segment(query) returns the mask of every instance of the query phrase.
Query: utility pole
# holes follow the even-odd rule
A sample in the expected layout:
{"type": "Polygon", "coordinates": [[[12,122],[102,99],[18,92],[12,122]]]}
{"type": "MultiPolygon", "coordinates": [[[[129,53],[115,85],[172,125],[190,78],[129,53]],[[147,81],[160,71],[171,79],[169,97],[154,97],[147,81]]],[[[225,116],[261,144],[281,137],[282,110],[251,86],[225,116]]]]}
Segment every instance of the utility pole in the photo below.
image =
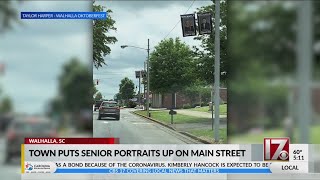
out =
{"type": "Polygon", "coordinates": [[[220,121],[219,117],[220,113],[219,109],[220,103],[220,0],[215,0],[215,54],[214,79],[214,105],[215,106],[214,111],[215,115],[214,122],[214,138],[215,142],[219,142],[219,131],[220,121]]]}
{"type": "Polygon", "coordinates": [[[150,61],[149,56],[150,52],[149,54],[150,49],[149,38],[148,40],[148,46],[147,50],[148,54],[147,63],[147,98],[146,96],[147,100],[146,98],[147,102],[146,100],[147,104],[146,106],[147,108],[147,116],[150,117],[149,108],[149,101],[150,85],[150,74],[149,70],[150,72],[149,65],[149,59],[150,61]]]}
{"type": "Polygon", "coordinates": [[[140,107],[141,103],[141,76],[142,74],[140,69],[139,74],[140,74],[139,77],[139,85],[138,96],[139,100],[138,98],[139,105],[140,107]]]}
{"type": "Polygon", "coordinates": [[[297,42],[297,57],[298,61],[297,64],[298,70],[297,68],[298,82],[299,86],[298,87],[298,116],[300,135],[298,143],[303,144],[309,144],[309,131],[312,111],[311,113],[311,82],[310,84],[312,74],[311,70],[312,66],[312,39],[313,35],[312,28],[313,30],[312,21],[312,0],[305,0],[303,1],[299,1],[300,4],[297,7],[298,19],[297,42]]]}
{"type": "MultiPolygon", "coordinates": [[[[146,97],[146,83],[145,85],[146,81],[146,78],[145,80],[146,73],[145,75],[146,71],[146,64],[147,62],[146,61],[148,60],[144,61],[144,75],[143,80],[144,78],[143,89],[144,91],[143,96],[144,98],[143,99],[147,98],[146,97]]],[[[146,110],[146,104],[145,100],[143,100],[144,110],[146,110]]]]}

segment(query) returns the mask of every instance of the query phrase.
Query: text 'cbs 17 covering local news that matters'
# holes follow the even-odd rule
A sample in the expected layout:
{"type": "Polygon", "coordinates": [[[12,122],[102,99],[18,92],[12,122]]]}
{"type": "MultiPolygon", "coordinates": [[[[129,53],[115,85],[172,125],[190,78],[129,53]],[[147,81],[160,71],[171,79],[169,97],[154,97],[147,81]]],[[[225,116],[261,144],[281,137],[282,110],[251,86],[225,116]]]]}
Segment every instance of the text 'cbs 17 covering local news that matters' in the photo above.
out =
{"type": "Polygon", "coordinates": [[[309,173],[309,144],[290,144],[289,138],[265,138],[263,143],[258,145],[223,144],[201,145],[126,145],[118,144],[119,140],[116,138],[26,138],[25,143],[21,145],[21,172],[24,174],[39,173],[76,174],[211,174],[215,173],[226,174],[259,174],[282,173],[309,173]]]}

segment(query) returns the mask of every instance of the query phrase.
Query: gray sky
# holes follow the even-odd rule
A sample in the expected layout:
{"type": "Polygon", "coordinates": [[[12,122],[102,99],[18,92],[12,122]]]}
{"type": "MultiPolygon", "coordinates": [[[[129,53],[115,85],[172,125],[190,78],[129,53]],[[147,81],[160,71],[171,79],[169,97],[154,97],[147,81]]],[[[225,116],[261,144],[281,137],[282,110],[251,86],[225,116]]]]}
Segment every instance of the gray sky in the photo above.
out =
{"type": "MultiPolygon", "coordinates": [[[[147,52],[143,50],[131,48],[121,49],[120,46],[127,44],[147,48],[147,40],[149,37],[151,49],[164,38],[177,23],[180,19],[180,15],[184,14],[193,1],[99,1],[98,3],[105,6],[113,11],[111,15],[116,22],[117,32],[110,33],[115,36],[118,40],[117,44],[111,45],[112,53],[105,57],[107,64],[108,65],[98,70],[94,69],[93,79],[102,79],[97,88],[107,99],[111,99],[118,91],[120,82],[124,77],[128,77],[133,80],[136,85],[138,85],[138,81],[135,77],[134,71],[143,69],[145,61],[147,57],[147,52]]],[[[184,41],[191,46],[198,45],[201,42],[193,40],[193,37],[182,37],[182,31],[180,22],[167,38],[174,37],[172,38],[179,37],[184,41]]],[[[189,13],[195,12],[196,8],[207,5],[212,4],[212,1],[196,0],[188,12],[189,13]]]]}
{"type": "MultiPolygon", "coordinates": [[[[92,22],[89,20],[20,20],[23,25],[15,25],[14,30],[0,35],[0,63],[6,63],[6,72],[4,77],[0,76],[0,86],[4,92],[0,96],[9,95],[14,101],[15,109],[20,112],[35,113],[43,112],[45,106],[49,99],[53,98],[57,93],[58,82],[57,78],[61,72],[61,67],[72,57],[77,57],[81,60],[87,62],[91,62],[92,56],[92,22]]],[[[113,98],[113,95],[118,92],[118,86],[121,79],[127,76],[132,79],[137,85],[137,81],[134,76],[134,71],[143,68],[143,62],[146,58],[147,54],[145,51],[137,49],[121,49],[119,45],[126,44],[147,47],[147,39],[150,38],[151,48],[159,42],[173,27],[180,20],[180,15],[185,13],[192,1],[112,1],[103,1],[98,2],[113,10],[112,16],[116,21],[117,32],[112,32],[118,39],[117,43],[111,46],[112,50],[111,54],[106,57],[108,65],[98,70],[94,70],[94,78],[100,78],[101,82],[98,88],[106,98],[113,98]]],[[[92,1],[25,1],[17,6],[20,11],[91,11],[92,7],[92,1]]],[[[190,45],[200,44],[191,37],[182,38],[181,26],[180,22],[168,37],[180,37],[190,45]]],[[[188,13],[194,12],[196,8],[205,5],[211,4],[211,1],[196,0],[188,13]]]]}
{"type": "MultiPolygon", "coordinates": [[[[35,113],[43,112],[44,107],[49,99],[54,97],[57,93],[58,82],[57,78],[61,71],[61,67],[72,57],[77,57],[81,60],[89,63],[91,59],[92,48],[91,41],[92,37],[91,30],[91,22],[88,20],[21,20],[22,24],[15,26],[14,30],[4,34],[0,34],[0,63],[5,63],[6,67],[6,72],[4,77],[0,77],[0,86],[3,90],[2,96],[9,95],[14,101],[15,110],[20,112],[35,113]]],[[[18,5],[19,11],[91,11],[91,2],[81,1],[76,2],[50,1],[26,1],[18,5]]]]}

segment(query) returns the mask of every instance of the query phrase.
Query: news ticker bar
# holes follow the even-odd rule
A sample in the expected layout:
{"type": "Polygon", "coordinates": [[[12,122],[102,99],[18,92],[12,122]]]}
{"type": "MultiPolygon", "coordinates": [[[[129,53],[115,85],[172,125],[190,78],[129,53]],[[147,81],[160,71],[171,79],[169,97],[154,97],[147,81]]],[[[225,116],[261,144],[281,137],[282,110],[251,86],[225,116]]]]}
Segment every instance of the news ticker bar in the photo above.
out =
{"type": "Polygon", "coordinates": [[[227,169],[219,168],[221,169],[209,168],[194,168],[190,169],[186,168],[141,168],[136,169],[120,168],[109,168],[107,169],[57,169],[55,173],[82,173],[97,174],[101,173],[106,174],[210,174],[214,173],[229,174],[269,174],[271,173],[270,169],[267,168],[263,169],[239,169],[233,168],[227,169]]]}
{"type": "Polygon", "coordinates": [[[155,174],[188,174],[192,173],[197,174],[211,174],[215,173],[226,174],[231,173],[254,174],[287,173],[308,173],[308,162],[292,163],[279,163],[257,162],[212,162],[180,161],[161,162],[139,161],[98,161],[72,161],[74,162],[67,161],[47,162],[27,161],[25,164],[23,173],[27,174],[34,173],[84,173],[82,174],[93,173],[118,174],[148,174],[146,173],[155,174]]]}
{"type": "Polygon", "coordinates": [[[225,173],[249,173],[313,173],[314,152],[309,153],[312,145],[304,144],[290,144],[286,147],[280,148],[282,141],[287,142],[285,139],[266,140],[265,144],[246,145],[234,144],[212,144],[208,145],[204,144],[196,145],[157,145],[135,144],[118,144],[120,139],[114,138],[26,138],[24,143],[21,147],[21,172],[26,174],[31,173],[82,173],[131,174],[171,174],[180,173],[184,174],[225,173]],[[276,159],[272,161],[266,161],[265,157],[269,157],[276,159]],[[277,142],[280,142],[279,146],[273,147],[277,142]],[[271,153],[266,156],[264,152],[271,153]],[[266,146],[266,142],[271,144],[266,146]]]}
{"type": "Polygon", "coordinates": [[[21,19],[96,19],[106,19],[107,17],[107,12],[21,12],[21,19]]]}

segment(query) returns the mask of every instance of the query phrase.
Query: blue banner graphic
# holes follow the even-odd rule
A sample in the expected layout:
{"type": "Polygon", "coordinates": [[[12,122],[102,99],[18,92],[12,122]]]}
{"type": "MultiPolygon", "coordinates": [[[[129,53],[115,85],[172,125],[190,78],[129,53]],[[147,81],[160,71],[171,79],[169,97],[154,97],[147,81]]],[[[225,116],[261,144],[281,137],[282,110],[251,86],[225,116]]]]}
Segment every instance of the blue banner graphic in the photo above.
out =
{"type": "Polygon", "coordinates": [[[105,12],[21,12],[21,19],[106,19],[107,17],[107,13],[105,12]]]}
{"type": "Polygon", "coordinates": [[[227,174],[225,173],[232,174],[267,174],[271,173],[270,169],[268,168],[234,168],[141,168],[98,168],[94,169],[90,168],[59,168],[54,172],[57,173],[88,173],[93,174],[97,173],[112,174],[205,174],[220,173],[227,174]]]}

